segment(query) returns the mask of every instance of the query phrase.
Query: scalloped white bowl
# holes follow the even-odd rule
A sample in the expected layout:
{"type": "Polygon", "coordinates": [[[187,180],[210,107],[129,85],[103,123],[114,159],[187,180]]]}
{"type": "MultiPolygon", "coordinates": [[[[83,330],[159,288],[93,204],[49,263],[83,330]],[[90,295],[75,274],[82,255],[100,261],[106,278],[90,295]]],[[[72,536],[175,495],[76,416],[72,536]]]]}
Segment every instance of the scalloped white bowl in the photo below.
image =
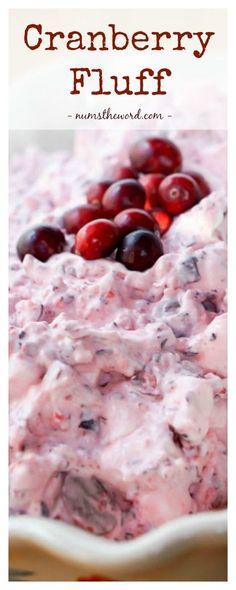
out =
{"type": "Polygon", "coordinates": [[[152,580],[167,581],[227,581],[227,514],[226,510],[221,510],[178,518],[131,541],[116,542],[102,538],[65,523],[45,518],[33,518],[26,516],[10,517],[10,580],[45,581],[74,581],[85,578],[95,577],[118,581],[152,580]]]}

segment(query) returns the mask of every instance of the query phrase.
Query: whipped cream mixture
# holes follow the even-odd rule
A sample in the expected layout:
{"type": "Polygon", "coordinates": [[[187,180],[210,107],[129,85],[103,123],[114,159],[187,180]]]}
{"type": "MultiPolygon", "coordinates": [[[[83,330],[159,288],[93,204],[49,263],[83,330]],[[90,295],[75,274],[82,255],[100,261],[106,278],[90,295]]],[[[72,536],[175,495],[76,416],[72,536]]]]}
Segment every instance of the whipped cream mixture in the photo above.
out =
{"type": "Polygon", "coordinates": [[[181,515],[221,508],[226,505],[226,266],[225,133],[219,131],[173,132],[168,135],[182,150],[186,170],[194,168],[204,174],[212,189],[211,194],[190,210],[177,217],[163,239],[165,254],[145,273],[130,271],[112,259],[87,261],[69,251],[53,256],[44,264],[28,254],[21,264],[16,254],[16,241],[25,229],[42,222],[57,223],[63,211],[86,200],[85,194],[88,181],[107,171],[108,164],[125,159],[128,145],[135,135],[88,131],[78,134],[75,156],[62,152],[47,154],[31,148],[11,159],[10,284],[10,514],[41,515],[63,520],[103,536],[117,540],[130,539],[181,515]]]}

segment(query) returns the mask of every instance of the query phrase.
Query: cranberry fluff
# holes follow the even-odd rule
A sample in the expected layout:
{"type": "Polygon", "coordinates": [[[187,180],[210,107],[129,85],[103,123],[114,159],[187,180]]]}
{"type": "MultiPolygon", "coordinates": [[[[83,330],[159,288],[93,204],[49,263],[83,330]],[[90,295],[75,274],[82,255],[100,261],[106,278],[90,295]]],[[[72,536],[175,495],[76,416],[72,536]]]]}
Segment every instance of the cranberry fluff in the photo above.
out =
{"type": "Polygon", "coordinates": [[[224,131],[170,131],[168,137],[144,136],[143,132],[80,130],[76,133],[73,157],[61,152],[43,153],[38,148],[23,150],[10,161],[10,271],[9,275],[10,423],[10,514],[55,519],[114,541],[123,541],[137,537],[182,516],[224,508],[227,500],[226,300],[226,178],[224,159],[226,135],[224,131]]]}

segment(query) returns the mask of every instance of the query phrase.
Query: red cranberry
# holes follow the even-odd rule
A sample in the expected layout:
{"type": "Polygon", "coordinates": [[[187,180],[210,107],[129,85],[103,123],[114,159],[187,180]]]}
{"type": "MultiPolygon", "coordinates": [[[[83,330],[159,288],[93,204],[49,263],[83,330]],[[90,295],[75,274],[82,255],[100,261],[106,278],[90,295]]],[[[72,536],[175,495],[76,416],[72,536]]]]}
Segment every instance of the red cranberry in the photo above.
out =
{"type": "Polygon", "coordinates": [[[132,208],[128,209],[122,211],[115,217],[114,222],[119,228],[120,234],[122,237],[133,231],[140,229],[146,229],[150,231],[160,230],[159,229],[158,225],[152,215],[146,211],[139,209],[132,208]]]}
{"type": "Polygon", "coordinates": [[[155,219],[158,224],[161,237],[166,231],[167,231],[172,223],[172,219],[169,214],[164,211],[160,209],[156,209],[156,210],[149,211],[155,219]]]}
{"type": "Polygon", "coordinates": [[[149,210],[150,209],[157,207],[159,203],[158,200],[158,192],[159,186],[162,181],[165,177],[166,176],[160,173],[155,173],[157,174],[148,174],[144,175],[140,178],[140,182],[143,186],[145,190],[146,194],[145,209],[149,210]]]}
{"type": "Polygon", "coordinates": [[[210,188],[207,182],[203,176],[203,175],[198,172],[190,170],[182,172],[185,174],[192,177],[198,185],[200,193],[200,199],[204,198],[205,197],[210,194],[210,188]]]}
{"type": "Polygon", "coordinates": [[[114,167],[113,167],[108,175],[109,178],[111,178],[113,182],[120,180],[131,178],[136,179],[138,178],[138,175],[134,169],[129,165],[119,165],[119,164],[114,167]]]}
{"type": "Polygon", "coordinates": [[[111,181],[107,181],[103,180],[105,181],[99,181],[90,185],[87,192],[87,202],[92,205],[96,206],[101,205],[102,199],[106,190],[107,190],[112,183],[111,181]]]}
{"type": "Polygon", "coordinates": [[[148,173],[161,173],[166,175],[174,172],[180,170],[182,163],[181,153],[177,146],[172,142],[170,140],[158,137],[152,137],[148,138],[142,139],[133,145],[130,150],[130,158],[132,166],[139,172],[148,173]]]}
{"type": "Polygon", "coordinates": [[[177,215],[185,211],[195,205],[199,199],[199,191],[198,186],[194,179],[184,174],[172,174],[164,179],[159,186],[159,200],[161,207],[165,209],[169,213],[173,215],[177,215]]]}
{"type": "Polygon", "coordinates": [[[63,215],[62,222],[63,226],[68,234],[76,233],[87,223],[96,219],[103,217],[104,215],[101,208],[97,207],[97,208],[91,205],[82,205],[72,209],[68,211],[63,215]]]}
{"type": "Polygon", "coordinates": [[[99,219],[90,222],[80,229],[76,236],[75,243],[75,253],[79,254],[88,260],[92,260],[109,256],[114,250],[117,244],[119,237],[119,231],[115,224],[111,221],[106,219],[99,219]]]}
{"type": "Polygon", "coordinates": [[[143,187],[137,180],[131,179],[126,179],[114,183],[108,188],[103,197],[102,204],[105,214],[110,217],[114,217],[121,211],[128,208],[143,208],[145,201],[145,191],[143,187]]]}
{"type": "Polygon", "coordinates": [[[26,254],[30,254],[39,260],[43,262],[47,261],[52,255],[62,252],[66,243],[63,232],[57,227],[42,225],[26,230],[19,239],[17,243],[17,252],[20,260],[23,260],[26,254]]]}
{"type": "Polygon", "coordinates": [[[124,264],[129,270],[144,271],[153,266],[153,265],[159,257],[163,255],[163,247],[159,236],[156,234],[146,230],[138,230],[126,235],[121,242],[118,247],[116,255],[116,260],[124,264]]]}

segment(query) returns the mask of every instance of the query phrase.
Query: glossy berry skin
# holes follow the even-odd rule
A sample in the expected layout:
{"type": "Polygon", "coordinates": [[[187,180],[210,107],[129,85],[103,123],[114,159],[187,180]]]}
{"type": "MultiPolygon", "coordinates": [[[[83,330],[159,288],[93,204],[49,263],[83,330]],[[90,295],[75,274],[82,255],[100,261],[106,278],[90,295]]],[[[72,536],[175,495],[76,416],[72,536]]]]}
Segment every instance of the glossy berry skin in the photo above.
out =
{"type": "Polygon", "coordinates": [[[66,244],[63,232],[57,227],[44,225],[31,228],[27,230],[22,234],[17,243],[17,252],[21,262],[26,254],[30,254],[39,260],[45,262],[53,255],[62,252],[66,244]]]}
{"type": "Polygon", "coordinates": [[[170,175],[162,181],[159,187],[159,202],[161,207],[168,213],[172,215],[177,215],[185,211],[195,205],[199,199],[199,191],[198,186],[194,179],[189,176],[180,173],[170,175]]]}
{"type": "Polygon", "coordinates": [[[121,211],[114,219],[114,223],[118,226],[120,234],[123,237],[128,234],[136,230],[142,229],[146,229],[153,232],[160,230],[157,223],[150,213],[141,209],[132,208],[121,211]]]}
{"type": "Polygon", "coordinates": [[[198,186],[200,194],[200,199],[201,199],[209,195],[211,191],[211,190],[207,182],[203,176],[203,175],[198,172],[191,170],[190,170],[182,172],[185,174],[192,177],[194,179],[198,186]]]}
{"type": "Polygon", "coordinates": [[[160,173],[155,173],[157,174],[149,174],[143,175],[140,177],[140,181],[145,190],[146,194],[145,209],[149,210],[150,209],[157,207],[159,203],[158,199],[159,193],[159,188],[160,184],[165,177],[166,176],[160,173]]]}
{"type": "Polygon", "coordinates": [[[109,187],[112,183],[112,181],[108,181],[104,180],[105,181],[99,181],[90,185],[87,191],[87,196],[86,194],[87,202],[92,205],[99,206],[100,206],[105,192],[109,187]]]}
{"type": "Polygon", "coordinates": [[[124,179],[116,182],[109,187],[105,193],[102,201],[102,205],[106,216],[110,217],[114,217],[121,211],[125,209],[132,208],[138,208],[143,209],[145,202],[146,195],[143,187],[137,180],[131,179],[124,179]]]}
{"type": "Polygon", "coordinates": [[[160,209],[155,209],[150,211],[150,212],[156,221],[158,225],[161,237],[167,230],[168,230],[172,223],[172,218],[169,214],[164,211],[160,209]]]}
{"type": "Polygon", "coordinates": [[[150,173],[161,173],[165,175],[171,174],[181,169],[182,161],[181,152],[175,144],[169,140],[159,137],[152,137],[148,138],[142,139],[130,147],[130,160],[134,169],[145,174],[150,173]]]}
{"type": "Polygon", "coordinates": [[[87,260],[94,260],[108,256],[113,252],[117,245],[119,237],[119,231],[116,225],[112,221],[105,219],[98,219],[90,222],[81,228],[77,234],[75,240],[75,246],[74,250],[76,254],[79,254],[87,260]]]}
{"type": "Polygon", "coordinates": [[[153,265],[159,257],[163,255],[163,247],[159,235],[146,230],[137,230],[125,236],[119,245],[116,254],[116,260],[120,262],[130,270],[135,271],[144,271],[153,266],[153,265]]]}
{"type": "Polygon", "coordinates": [[[138,178],[138,175],[136,171],[129,165],[119,165],[119,164],[114,167],[113,168],[107,176],[114,182],[120,180],[131,178],[136,179],[138,178]]]}
{"type": "Polygon", "coordinates": [[[74,208],[64,213],[62,220],[62,224],[64,228],[68,234],[74,234],[78,232],[83,226],[89,222],[99,218],[103,217],[103,213],[101,207],[97,207],[87,204],[89,205],[82,205],[74,208]]]}

